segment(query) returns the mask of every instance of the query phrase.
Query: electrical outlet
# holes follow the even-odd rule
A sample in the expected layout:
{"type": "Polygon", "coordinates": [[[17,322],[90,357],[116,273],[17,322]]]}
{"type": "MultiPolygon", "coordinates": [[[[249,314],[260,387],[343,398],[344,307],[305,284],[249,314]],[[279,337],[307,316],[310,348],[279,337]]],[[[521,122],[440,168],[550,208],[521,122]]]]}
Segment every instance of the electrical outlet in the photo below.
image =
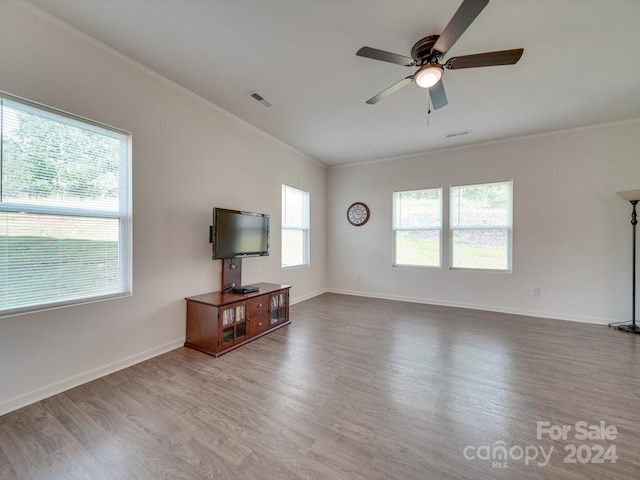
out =
{"type": "Polygon", "coordinates": [[[361,276],[362,275],[358,274],[356,276],[356,281],[359,281],[357,282],[361,281],[361,276]]]}
{"type": "Polygon", "coordinates": [[[540,288],[539,287],[535,287],[531,289],[531,296],[540,296],[541,294],[540,288]]]}

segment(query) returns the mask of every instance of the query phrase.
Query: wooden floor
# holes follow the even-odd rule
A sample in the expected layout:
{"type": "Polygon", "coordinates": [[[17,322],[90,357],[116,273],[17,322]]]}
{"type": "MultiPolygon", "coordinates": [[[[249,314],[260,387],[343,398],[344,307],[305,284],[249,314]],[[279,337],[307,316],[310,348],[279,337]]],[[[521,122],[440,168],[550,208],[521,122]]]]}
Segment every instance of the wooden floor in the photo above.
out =
{"type": "Polygon", "coordinates": [[[640,337],[593,325],[329,294],[290,307],[293,324],[217,359],[185,347],[0,417],[0,479],[223,479],[246,480],[329,479],[333,480],[492,479],[640,479],[640,337]],[[609,438],[577,439],[576,423],[609,427],[609,438]],[[571,426],[566,439],[537,438],[537,422],[548,422],[548,427],[571,426]],[[540,449],[552,453],[546,463],[540,449]]]}

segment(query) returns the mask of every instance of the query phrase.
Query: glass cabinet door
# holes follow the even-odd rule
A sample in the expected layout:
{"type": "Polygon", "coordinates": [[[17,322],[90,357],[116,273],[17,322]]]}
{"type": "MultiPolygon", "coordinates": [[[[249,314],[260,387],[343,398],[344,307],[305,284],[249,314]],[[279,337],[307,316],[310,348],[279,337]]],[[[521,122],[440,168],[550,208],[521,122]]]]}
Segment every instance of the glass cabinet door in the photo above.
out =
{"type": "Polygon", "coordinates": [[[227,308],[222,311],[222,325],[224,326],[233,324],[235,320],[235,309],[233,308],[227,308]]]}
{"type": "Polygon", "coordinates": [[[247,326],[245,313],[246,309],[245,303],[240,305],[236,306],[236,318],[235,335],[235,339],[239,339],[247,337],[247,326]]]}
{"type": "Polygon", "coordinates": [[[225,308],[221,311],[220,317],[221,327],[221,346],[224,347],[229,346],[234,343],[247,337],[246,308],[246,304],[243,303],[225,308]]]}
{"type": "Polygon", "coordinates": [[[241,322],[245,321],[245,306],[246,305],[242,304],[235,307],[235,314],[236,322],[241,322]]]}
{"type": "Polygon", "coordinates": [[[271,295],[270,300],[270,325],[275,325],[278,321],[278,302],[279,300],[278,295],[271,295]]]}
{"type": "Polygon", "coordinates": [[[278,317],[279,321],[283,321],[286,320],[287,316],[286,308],[287,302],[286,295],[288,295],[284,292],[279,294],[279,304],[278,317]]]}
{"type": "Polygon", "coordinates": [[[274,325],[282,321],[286,320],[287,314],[286,308],[287,302],[286,292],[279,292],[271,295],[270,300],[270,325],[274,325]]]}
{"type": "Polygon", "coordinates": [[[233,343],[234,337],[234,327],[230,326],[225,328],[222,331],[222,344],[224,345],[233,343]]]}
{"type": "Polygon", "coordinates": [[[236,325],[236,329],[235,336],[236,339],[241,339],[246,338],[247,334],[247,324],[248,323],[244,322],[236,325]]]}

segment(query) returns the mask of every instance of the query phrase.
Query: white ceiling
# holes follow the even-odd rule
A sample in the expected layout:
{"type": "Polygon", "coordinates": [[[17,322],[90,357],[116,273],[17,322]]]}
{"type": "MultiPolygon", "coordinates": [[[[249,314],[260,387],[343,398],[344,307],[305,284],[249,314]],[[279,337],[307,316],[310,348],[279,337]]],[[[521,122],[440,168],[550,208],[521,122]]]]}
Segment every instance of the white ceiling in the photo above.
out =
{"type": "Polygon", "coordinates": [[[462,1],[456,0],[27,0],[39,8],[214,103],[318,161],[330,166],[380,159],[474,143],[616,121],[640,117],[640,0],[492,0],[445,57],[524,47],[524,54],[517,65],[445,71],[444,79],[449,105],[427,116],[427,95],[413,83],[374,106],[364,101],[411,73],[415,69],[355,56],[359,47],[368,46],[408,56],[413,43],[428,35],[440,34],[462,1]],[[269,109],[247,95],[255,90],[273,105],[269,109]],[[446,134],[469,130],[470,134],[447,139],[446,134]]]}

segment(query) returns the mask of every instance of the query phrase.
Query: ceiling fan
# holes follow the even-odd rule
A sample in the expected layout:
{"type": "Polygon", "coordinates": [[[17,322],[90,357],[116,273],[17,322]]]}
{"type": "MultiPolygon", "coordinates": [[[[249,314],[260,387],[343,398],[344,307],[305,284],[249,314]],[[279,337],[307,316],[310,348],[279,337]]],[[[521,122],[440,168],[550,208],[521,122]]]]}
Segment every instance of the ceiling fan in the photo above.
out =
{"type": "Polygon", "coordinates": [[[445,68],[449,70],[501,65],[511,65],[517,63],[524,52],[523,48],[468,55],[449,58],[445,63],[440,63],[441,59],[471,24],[489,2],[489,0],[464,0],[444,30],[441,35],[432,35],[421,39],[411,48],[411,57],[388,52],[364,46],[355,55],[410,67],[418,67],[417,71],[413,74],[404,78],[366,101],[367,104],[374,104],[414,81],[419,87],[428,88],[434,110],[446,106],[448,102],[442,81],[445,68]]]}

